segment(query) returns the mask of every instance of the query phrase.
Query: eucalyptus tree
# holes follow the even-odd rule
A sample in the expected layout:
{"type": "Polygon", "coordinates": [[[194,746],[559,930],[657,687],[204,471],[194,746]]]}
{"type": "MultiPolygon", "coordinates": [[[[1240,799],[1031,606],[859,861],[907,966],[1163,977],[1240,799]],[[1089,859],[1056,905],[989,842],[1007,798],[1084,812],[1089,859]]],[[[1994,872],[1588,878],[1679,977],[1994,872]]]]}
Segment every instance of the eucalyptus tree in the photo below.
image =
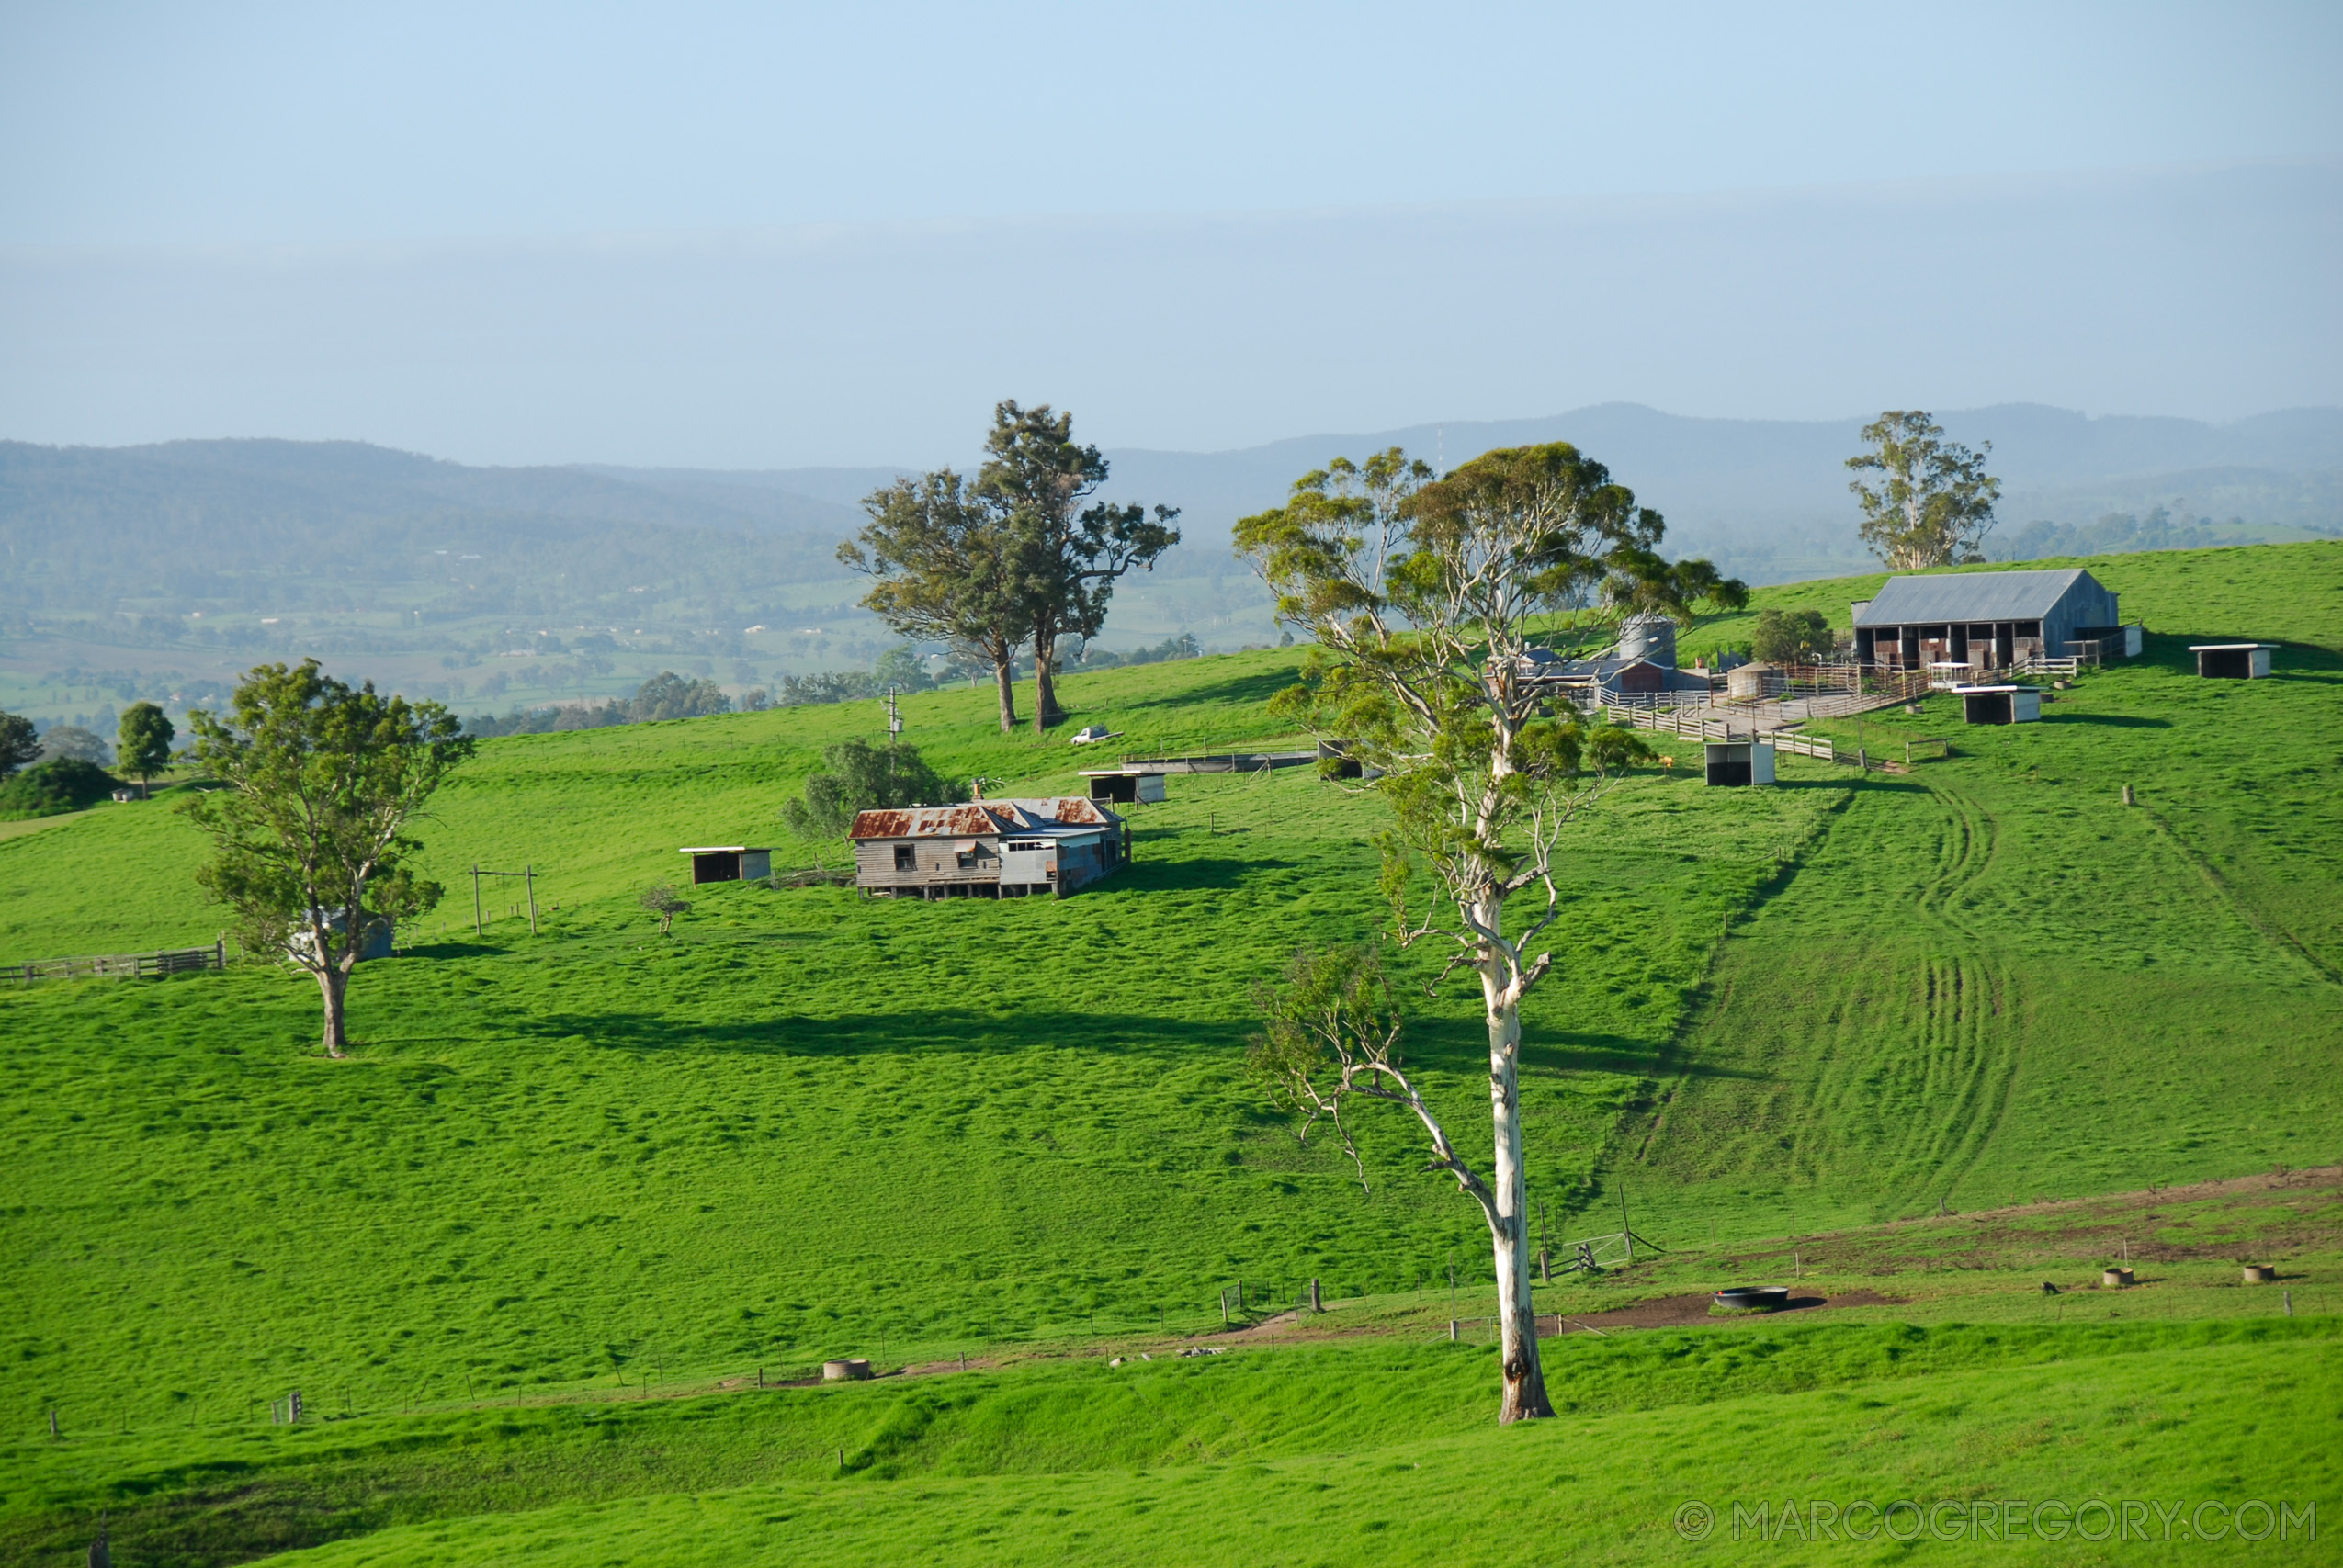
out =
{"type": "Polygon", "coordinates": [[[1081,505],[1109,477],[1109,465],[1096,446],[1077,444],[1070,435],[1071,416],[1043,405],[1028,409],[1010,400],[997,405],[975,491],[1001,520],[1013,542],[1015,590],[1035,656],[1036,732],[1062,718],[1054,693],[1054,653],[1060,637],[1093,637],[1103,626],[1115,581],[1135,568],[1148,568],[1182,536],[1171,525],[1180,514],[1174,507],[1101,502],[1081,505]]]}
{"type": "Polygon", "coordinates": [[[1587,721],[1528,681],[1534,637],[1544,617],[1604,591],[1683,612],[1686,592],[1724,582],[1703,562],[1670,572],[1656,553],[1665,523],[1570,445],[1492,450],[1441,479],[1395,447],[1357,465],[1345,458],[1297,481],[1285,506],[1239,522],[1236,545],[1275,592],[1279,618],[1315,640],[1298,685],[1277,701],[1319,734],[1345,739],[1350,759],[1370,764],[1395,826],[1381,837],[1382,881],[1401,946],[1435,942],[1450,951],[1438,982],[1465,968],[1479,980],[1487,1032],[1492,1152],[1484,1168],[1461,1154],[1398,1063],[1379,972],[1357,954],[1300,955],[1285,988],[1272,993],[1271,1029],[1256,1046],[1255,1063],[1311,1121],[1323,1114],[1356,1156],[1343,1105],[1354,1098],[1400,1102],[1417,1114],[1432,1144],[1432,1168],[1450,1176],[1485,1217],[1495,1262],[1504,1382],[1500,1421],[1551,1416],[1534,1332],[1519,1082],[1522,1002],[1557,963],[1545,942],[1562,910],[1564,829],[1648,751],[1630,729],[1587,721]],[[1420,863],[1437,892],[1425,908],[1414,903],[1420,863]]]}
{"type": "Polygon", "coordinates": [[[198,884],[232,911],[245,950],[286,958],[312,976],[322,990],[324,1050],[335,1059],[346,1055],[345,995],[350,971],[384,924],[429,911],[443,890],[413,869],[419,844],[407,830],[449,771],[471,755],[475,743],[443,705],[378,695],[370,682],[354,690],[306,660],[298,669],[277,663],[253,669],[237,686],[225,718],[199,710],[189,715],[198,761],[220,787],[197,795],[184,808],[212,839],[213,855],[195,872],[198,884]]]}
{"type": "Polygon", "coordinates": [[[1848,468],[1879,475],[1876,484],[1859,478],[1849,482],[1864,516],[1858,535],[1890,569],[1905,570],[1985,561],[1981,542],[1992,526],[2000,484],[1985,468],[1990,440],[1976,450],[1943,440],[1944,431],[1924,411],[1887,411],[1860,433],[1871,449],[1845,460],[1848,468]]]}
{"type": "Polygon", "coordinates": [[[862,504],[870,520],[855,540],[840,546],[837,556],[845,564],[877,580],[862,603],[903,637],[945,641],[989,662],[996,682],[1001,729],[1015,729],[1014,660],[1030,633],[1031,612],[1019,590],[1016,548],[1007,519],[960,476],[948,468],[889,485],[866,497],[862,504]]]}

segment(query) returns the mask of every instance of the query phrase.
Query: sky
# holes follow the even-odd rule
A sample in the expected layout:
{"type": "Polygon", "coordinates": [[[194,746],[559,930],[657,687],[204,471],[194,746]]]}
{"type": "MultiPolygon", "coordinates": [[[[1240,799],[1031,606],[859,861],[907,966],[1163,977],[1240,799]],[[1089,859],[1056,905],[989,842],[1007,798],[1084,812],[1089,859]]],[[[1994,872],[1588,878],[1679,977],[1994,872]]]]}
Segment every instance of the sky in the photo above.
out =
{"type": "Polygon", "coordinates": [[[208,434],[364,438],[478,462],[602,462],[745,467],[936,461],[971,449],[996,398],[1057,401],[1104,445],[1200,449],[1433,420],[1522,417],[1619,399],[1704,416],[1794,418],[2013,400],[2215,419],[2342,399],[2343,6],[2314,5],[1912,6],[1028,6],[0,5],[0,438],[100,445],[208,434]]]}

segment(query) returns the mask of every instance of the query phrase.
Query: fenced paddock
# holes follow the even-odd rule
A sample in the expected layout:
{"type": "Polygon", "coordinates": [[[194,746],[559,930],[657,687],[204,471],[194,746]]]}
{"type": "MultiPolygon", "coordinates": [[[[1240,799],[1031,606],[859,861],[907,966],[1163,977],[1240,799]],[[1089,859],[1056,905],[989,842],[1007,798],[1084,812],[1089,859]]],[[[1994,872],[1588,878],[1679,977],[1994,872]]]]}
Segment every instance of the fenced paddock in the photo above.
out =
{"type": "Polygon", "coordinates": [[[209,946],[138,953],[52,959],[14,965],[0,965],[0,982],[29,983],[37,980],[95,977],[155,977],[225,967],[225,939],[209,946]]]}

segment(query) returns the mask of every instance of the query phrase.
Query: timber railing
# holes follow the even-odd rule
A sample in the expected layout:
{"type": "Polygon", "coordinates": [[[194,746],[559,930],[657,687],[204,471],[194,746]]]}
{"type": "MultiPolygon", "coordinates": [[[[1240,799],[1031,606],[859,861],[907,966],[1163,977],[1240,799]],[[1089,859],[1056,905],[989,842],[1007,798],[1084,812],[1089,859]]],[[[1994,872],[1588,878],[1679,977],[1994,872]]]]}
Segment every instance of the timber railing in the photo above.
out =
{"type": "Polygon", "coordinates": [[[225,968],[224,939],[209,946],[138,953],[54,959],[13,965],[0,965],[0,982],[29,983],[36,980],[94,977],[149,977],[225,968]]]}

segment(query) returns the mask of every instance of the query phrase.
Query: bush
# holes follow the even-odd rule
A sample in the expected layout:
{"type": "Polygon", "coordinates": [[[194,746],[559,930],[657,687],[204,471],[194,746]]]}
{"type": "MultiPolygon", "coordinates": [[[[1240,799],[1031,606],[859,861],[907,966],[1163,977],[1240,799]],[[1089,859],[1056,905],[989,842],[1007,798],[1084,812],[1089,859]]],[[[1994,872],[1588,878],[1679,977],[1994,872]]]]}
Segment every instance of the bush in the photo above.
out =
{"type": "Polygon", "coordinates": [[[1760,614],[1750,645],[1757,660],[1776,664],[1816,663],[1834,647],[1833,634],[1823,614],[1812,609],[1785,613],[1778,609],[1766,609],[1760,614]]]}
{"type": "Polygon", "coordinates": [[[797,838],[816,841],[843,839],[857,813],[863,810],[945,803],[952,787],[922,759],[915,748],[901,743],[877,748],[862,739],[853,739],[824,749],[821,766],[808,780],[803,799],[787,802],[782,813],[785,824],[797,838]]]}
{"type": "Polygon", "coordinates": [[[62,757],[36,765],[0,784],[0,817],[17,818],[46,816],[84,809],[109,798],[114,791],[125,787],[122,782],[95,764],[77,758],[62,757]]]}

